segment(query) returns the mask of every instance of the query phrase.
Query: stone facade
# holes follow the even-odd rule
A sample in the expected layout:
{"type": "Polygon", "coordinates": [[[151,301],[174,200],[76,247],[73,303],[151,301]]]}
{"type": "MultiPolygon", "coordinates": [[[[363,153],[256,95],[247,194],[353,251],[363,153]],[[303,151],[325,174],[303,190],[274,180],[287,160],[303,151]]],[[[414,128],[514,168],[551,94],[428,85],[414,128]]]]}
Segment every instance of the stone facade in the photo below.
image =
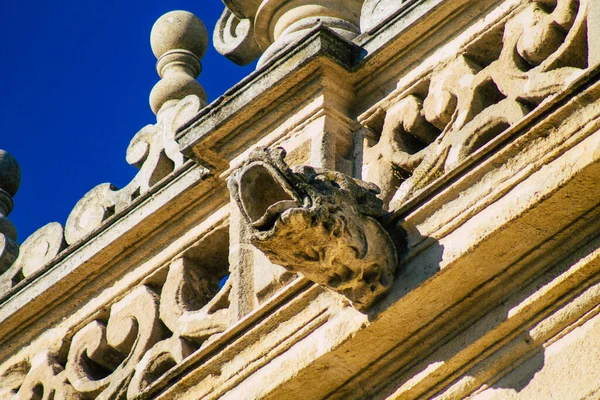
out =
{"type": "Polygon", "coordinates": [[[209,105],[197,80],[209,37],[201,20],[183,11],[170,12],[157,21],[150,36],[160,79],[149,98],[158,121],[135,134],[127,151],[127,161],[140,169],[128,186],[97,185],[76,204],[65,226],[55,223],[44,226],[18,246],[15,227],[7,220],[20,179],[17,162],[0,150],[0,399],[531,399],[600,399],[600,249],[600,1],[590,0],[225,0],[225,9],[212,38],[220,53],[241,65],[259,59],[257,70],[209,105]]]}

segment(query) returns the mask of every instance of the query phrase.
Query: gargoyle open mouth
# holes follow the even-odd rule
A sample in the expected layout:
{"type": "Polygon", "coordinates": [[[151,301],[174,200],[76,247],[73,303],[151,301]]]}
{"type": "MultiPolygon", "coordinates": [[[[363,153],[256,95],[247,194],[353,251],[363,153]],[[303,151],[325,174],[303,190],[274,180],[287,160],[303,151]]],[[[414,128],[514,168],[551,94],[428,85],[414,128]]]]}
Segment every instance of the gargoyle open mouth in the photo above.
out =
{"type": "Polygon", "coordinates": [[[377,197],[378,187],[335,171],[302,166],[290,169],[285,160],[285,151],[281,149],[256,149],[249,155],[248,160],[231,175],[228,184],[233,201],[237,204],[242,215],[242,224],[249,229],[247,239],[273,263],[281,266],[291,272],[303,274],[306,278],[344,295],[360,308],[368,307],[374,300],[387,291],[392,284],[397,263],[397,253],[391,237],[375,218],[383,214],[382,201],[377,197]]]}
{"type": "Polygon", "coordinates": [[[248,165],[240,172],[239,179],[239,197],[243,210],[247,216],[253,228],[263,231],[271,229],[274,225],[281,214],[289,209],[301,207],[302,202],[297,194],[292,188],[285,178],[273,167],[265,163],[257,161],[248,165]]]}

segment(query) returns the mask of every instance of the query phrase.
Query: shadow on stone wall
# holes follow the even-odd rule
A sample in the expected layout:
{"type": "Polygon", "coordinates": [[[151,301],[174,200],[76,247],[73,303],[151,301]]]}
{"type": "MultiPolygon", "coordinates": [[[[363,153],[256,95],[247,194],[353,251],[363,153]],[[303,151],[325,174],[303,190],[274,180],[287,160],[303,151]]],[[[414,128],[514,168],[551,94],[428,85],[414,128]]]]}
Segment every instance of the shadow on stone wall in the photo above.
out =
{"type": "MultiPolygon", "coordinates": [[[[470,300],[463,299],[467,304],[455,304],[432,321],[432,323],[419,329],[414,335],[420,341],[416,345],[414,338],[409,338],[395,350],[385,355],[388,360],[381,368],[394,368],[394,365],[405,365],[395,374],[395,378],[378,381],[377,376],[372,380],[374,387],[364,387],[360,389],[366,396],[378,392],[376,399],[386,399],[414,377],[430,367],[443,364],[464,357],[461,353],[490,333],[509,318],[510,310],[538,290],[538,286],[527,286],[533,281],[533,277],[520,281],[515,280],[512,274],[506,274],[504,270],[500,275],[490,278],[498,281],[491,293],[484,291],[476,295],[469,294],[470,300]],[[406,345],[409,341],[413,341],[415,347],[430,346],[427,350],[418,349],[414,354],[430,355],[410,360],[414,356],[398,350],[406,345]],[[469,331],[477,322],[489,317],[489,323],[469,331]],[[452,343],[460,334],[464,337],[452,343]],[[389,356],[395,352],[396,356],[389,356]],[[395,380],[395,384],[389,384],[395,380]]],[[[461,380],[468,385],[473,385],[468,392],[472,393],[485,384],[497,389],[510,389],[519,394],[545,365],[545,348],[541,345],[534,345],[527,328],[519,332],[509,333],[490,342],[488,354],[467,372],[453,380],[441,383],[443,388],[438,394],[454,385],[462,385],[461,380]],[[507,337],[514,337],[510,342],[499,343],[507,337]]],[[[405,263],[408,252],[406,232],[402,229],[387,227],[393,237],[399,253],[400,264],[396,276],[396,285],[390,294],[390,298],[384,300],[369,313],[373,320],[386,308],[417,288],[440,272],[445,250],[442,244],[429,238],[422,239],[431,241],[431,245],[419,255],[419,263],[405,263]]],[[[435,395],[432,391],[427,395],[435,395]]]]}
{"type": "MultiPolygon", "coordinates": [[[[513,369],[490,387],[495,389],[511,389],[518,393],[525,389],[534,378],[537,373],[544,367],[545,361],[545,348],[542,346],[538,346],[532,351],[536,352],[528,359],[524,360],[522,364],[518,366],[512,365],[509,367],[513,369]]],[[[528,333],[526,340],[532,340],[528,333]]]]}

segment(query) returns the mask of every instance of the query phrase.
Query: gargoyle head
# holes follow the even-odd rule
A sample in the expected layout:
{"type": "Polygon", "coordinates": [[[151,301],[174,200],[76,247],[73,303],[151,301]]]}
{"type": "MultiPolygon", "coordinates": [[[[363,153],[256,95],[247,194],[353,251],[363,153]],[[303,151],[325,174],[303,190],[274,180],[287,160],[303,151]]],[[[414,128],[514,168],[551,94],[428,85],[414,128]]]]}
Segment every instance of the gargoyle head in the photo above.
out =
{"type": "Polygon", "coordinates": [[[338,172],[303,166],[291,170],[283,160],[286,154],[283,149],[261,149],[253,152],[247,161],[234,172],[229,181],[230,192],[250,228],[252,244],[262,251],[271,261],[293,272],[300,272],[307,278],[345,295],[359,308],[367,307],[391,286],[397,262],[396,249],[389,235],[375,219],[383,214],[382,201],[377,197],[378,187],[350,177],[338,172]]]}

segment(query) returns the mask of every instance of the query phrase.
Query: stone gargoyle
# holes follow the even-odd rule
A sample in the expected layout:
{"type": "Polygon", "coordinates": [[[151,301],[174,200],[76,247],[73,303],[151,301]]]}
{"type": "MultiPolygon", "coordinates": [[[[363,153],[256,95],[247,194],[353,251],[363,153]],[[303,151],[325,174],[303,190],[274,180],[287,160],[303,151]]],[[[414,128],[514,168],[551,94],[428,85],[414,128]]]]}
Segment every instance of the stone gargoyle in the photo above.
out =
{"type": "Polygon", "coordinates": [[[248,226],[251,243],[265,254],[270,261],[344,295],[360,310],[370,305],[391,286],[398,261],[397,251],[391,237],[376,219],[384,214],[377,186],[347,176],[339,172],[303,166],[290,169],[284,160],[286,154],[283,149],[260,149],[251,153],[248,160],[235,171],[229,180],[230,192],[248,226]]]}

